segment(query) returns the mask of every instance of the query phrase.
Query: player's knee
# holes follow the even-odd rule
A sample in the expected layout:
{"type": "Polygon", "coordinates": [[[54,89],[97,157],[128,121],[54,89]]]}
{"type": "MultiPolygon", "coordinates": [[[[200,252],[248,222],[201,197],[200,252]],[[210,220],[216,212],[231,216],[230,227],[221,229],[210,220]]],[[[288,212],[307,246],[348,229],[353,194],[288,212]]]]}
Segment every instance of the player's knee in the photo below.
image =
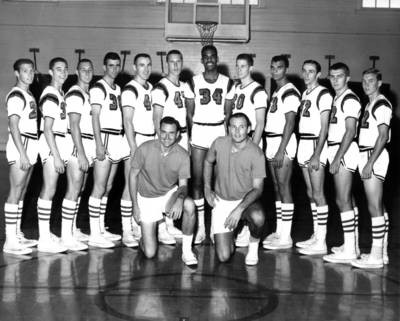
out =
{"type": "Polygon", "coordinates": [[[231,251],[228,249],[220,249],[222,248],[218,249],[217,250],[216,252],[218,260],[223,263],[228,261],[230,259],[231,255],[231,251]]]}
{"type": "Polygon", "coordinates": [[[188,218],[193,219],[195,218],[195,205],[193,199],[189,197],[186,197],[184,201],[184,213],[188,218]]]}
{"type": "Polygon", "coordinates": [[[157,250],[157,248],[152,246],[147,246],[143,245],[142,248],[142,250],[146,258],[151,259],[155,257],[157,250]]]}
{"type": "Polygon", "coordinates": [[[265,221],[265,217],[262,211],[263,210],[256,210],[258,211],[253,211],[250,216],[251,221],[254,226],[258,228],[260,228],[264,225],[265,221]]]}

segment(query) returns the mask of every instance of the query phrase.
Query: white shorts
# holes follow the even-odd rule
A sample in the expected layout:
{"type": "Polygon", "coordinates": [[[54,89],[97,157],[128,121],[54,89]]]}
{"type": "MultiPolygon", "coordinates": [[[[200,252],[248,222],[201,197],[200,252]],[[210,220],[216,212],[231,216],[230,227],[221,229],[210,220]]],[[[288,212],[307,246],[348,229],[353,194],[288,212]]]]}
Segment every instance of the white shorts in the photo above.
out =
{"type": "MultiPolygon", "coordinates": [[[[59,153],[62,160],[63,160],[66,164],[70,156],[70,154],[66,147],[67,145],[65,136],[61,136],[55,135],[55,142],[59,153]]],[[[47,160],[48,158],[53,156],[50,149],[48,145],[44,134],[42,133],[39,139],[39,152],[43,165],[47,160]]]]}
{"type": "Polygon", "coordinates": [[[194,123],[192,129],[191,146],[204,149],[208,149],[217,137],[225,136],[226,134],[224,123],[222,123],[219,125],[201,125],[194,123]]]}
{"type": "MultiPolygon", "coordinates": [[[[303,167],[308,167],[308,162],[309,164],[310,159],[314,153],[317,143],[317,139],[300,139],[299,142],[297,152],[297,160],[300,166],[303,167]]],[[[328,147],[326,141],[321,152],[320,157],[320,163],[322,166],[326,166],[328,155],[328,147]]]]}
{"type": "MultiPolygon", "coordinates": [[[[275,156],[279,148],[282,138],[282,136],[268,137],[267,135],[266,142],[266,154],[267,160],[272,160],[275,156]]],[[[289,159],[293,160],[296,157],[297,141],[295,136],[293,132],[290,138],[288,143],[286,147],[285,154],[289,159]]]]}
{"type": "Polygon", "coordinates": [[[185,133],[181,133],[181,136],[179,141],[179,145],[185,149],[187,151],[189,151],[189,145],[187,132],[183,132],[185,133]]]}
{"type": "MultiPolygon", "coordinates": [[[[145,135],[138,133],[136,133],[135,136],[136,146],[138,147],[142,144],[147,141],[153,140],[155,139],[155,135],[145,135]]],[[[123,152],[122,160],[126,160],[130,158],[130,149],[128,141],[126,137],[126,135],[123,136],[123,141],[121,147],[120,147],[123,152]]]]}
{"type": "MultiPolygon", "coordinates": [[[[24,136],[21,136],[22,143],[26,151],[30,164],[33,165],[37,162],[38,152],[38,140],[24,136]]],[[[10,165],[11,165],[15,163],[20,159],[20,155],[18,149],[17,149],[10,133],[9,135],[6,147],[6,157],[9,164],[10,165]]]]}
{"type": "MultiPolygon", "coordinates": [[[[88,138],[82,137],[82,143],[85,151],[85,155],[88,160],[90,166],[92,166],[95,158],[96,156],[96,147],[95,143],[94,138],[88,138]]],[[[77,150],[73,141],[72,136],[71,134],[67,134],[65,143],[66,145],[66,150],[68,151],[69,157],[70,158],[72,157],[76,158],[77,156],[77,150]]]]}
{"type": "MultiPolygon", "coordinates": [[[[103,143],[106,150],[106,157],[113,163],[119,163],[126,154],[126,146],[124,142],[126,139],[123,135],[119,134],[114,134],[101,132],[101,138],[103,143]]],[[[128,150],[129,152],[129,148],[128,146],[128,150]]]]}
{"type": "MultiPolygon", "coordinates": [[[[373,166],[373,175],[377,178],[383,181],[384,181],[387,173],[389,162],[389,157],[388,153],[386,149],[383,149],[381,153],[375,162],[373,166]]],[[[359,153],[359,160],[358,167],[360,175],[361,175],[362,171],[368,160],[373,151],[372,148],[371,150],[361,151],[359,153]]]]}
{"type": "Polygon", "coordinates": [[[164,195],[159,197],[151,198],[144,197],[137,193],[137,198],[138,204],[141,214],[140,220],[145,223],[151,223],[156,222],[163,219],[163,212],[165,214],[166,206],[172,195],[177,189],[177,186],[168,192],[164,195]]]}
{"type": "MultiPolygon", "coordinates": [[[[356,142],[352,142],[349,147],[342,159],[341,158],[341,163],[346,170],[353,172],[355,172],[357,168],[359,160],[359,150],[358,146],[356,142]]],[[[334,145],[328,146],[328,160],[330,164],[332,163],[341,144],[338,144],[334,145]]]]}
{"type": "Polygon", "coordinates": [[[211,227],[212,234],[226,233],[234,231],[225,227],[224,225],[227,218],[229,216],[233,209],[235,209],[242,200],[228,201],[220,198],[215,201],[215,206],[212,210],[211,227]]]}

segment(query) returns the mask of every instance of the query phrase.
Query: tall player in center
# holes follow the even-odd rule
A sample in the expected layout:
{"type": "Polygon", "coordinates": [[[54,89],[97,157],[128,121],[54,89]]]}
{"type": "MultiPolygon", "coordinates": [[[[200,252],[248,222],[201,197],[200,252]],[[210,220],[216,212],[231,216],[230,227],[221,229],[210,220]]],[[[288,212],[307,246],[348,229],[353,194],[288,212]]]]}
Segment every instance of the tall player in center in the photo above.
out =
{"type": "Polygon", "coordinates": [[[225,126],[227,117],[230,113],[234,92],[233,81],[227,77],[219,73],[217,69],[218,65],[218,53],[216,48],[211,45],[205,45],[201,51],[201,62],[204,67],[204,72],[198,75],[194,76],[191,84],[194,95],[194,104],[188,104],[188,119],[191,130],[191,154],[193,177],[193,194],[198,216],[198,228],[195,240],[195,244],[199,244],[205,240],[204,209],[203,173],[204,161],[208,150],[214,140],[220,136],[225,136],[226,132],[225,126]]]}

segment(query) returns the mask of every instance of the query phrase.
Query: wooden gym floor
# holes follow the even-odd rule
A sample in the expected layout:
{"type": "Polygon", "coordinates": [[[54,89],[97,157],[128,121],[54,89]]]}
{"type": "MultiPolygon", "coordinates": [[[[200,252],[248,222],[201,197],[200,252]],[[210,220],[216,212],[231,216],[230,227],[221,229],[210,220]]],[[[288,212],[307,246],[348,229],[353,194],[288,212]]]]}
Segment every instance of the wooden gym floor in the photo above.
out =
{"type": "MultiPolygon", "coordinates": [[[[399,320],[400,286],[399,198],[400,183],[388,179],[389,212],[391,220],[390,243],[390,264],[381,270],[367,271],[352,268],[346,265],[324,263],[321,258],[301,256],[294,249],[282,251],[265,251],[260,249],[260,261],[257,266],[247,267],[244,263],[246,249],[238,249],[231,261],[220,265],[215,258],[213,246],[209,242],[195,248],[200,261],[197,269],[189,269],[181,261],[181,246],[160,246],[157,257],[151,260],[144,259],[139,250],[118,246],[114,249],[90,249],[86,252],[53,255],[34,252],[32,256],[20,257],[0,253],[0,321],[17,320],[78,320],[177,320],[203,321],[254,320],[382,320],[399,320]]],[[[293,181],[296,207],[292,236],[295,241],[306,239],[311,233],[311,219],[300,173],[296,169],[293,181]]],[[[40,169],[37,165],[26,199],[26,208],[23,219],[23,230],[28,237],[37,237],[37,217],[35,206],[41,184],[40,169]]],[[[334,207],[332,197],[332,182],[327,181],[327,190],[330,197],[331,211],[328,224],[328,246],[339,245],[342,241],[338,214],[334,207]]],[[[120,232],[120,221],[118,217],[118,207],[121,184],[114,184],[118,187],[111,193],[106,220],[112,231],[120,232]]],[[[360,221],[360,243],[363,253],[370,247],[369,222],[362,197],[358,194],[361,212],[360,221]]],[[[8,190],[8,171],[4,153],[0,153],[0,198],[5,201],[8,190]]],[[[65,178],[61,178],[51,224],[54,232],[59,234],[60,220],[59,208],[65,185],[65,178]]],[[[271,232],[273,207],[271,186],[267,182],[264,196],[267,213],[266,234],[271,232]]],[[[88,230],[87,200],[89,191],[85,191],[77,225],[88,230]]],[[[3,212],[0,216],[1,248],[4,241],[4,217],[3,212]]],[[[393,169],[390,175],[397,177],[396,173],[393,169]]],[[[356,190],[361,187],[356,183],[356,190]]]]}

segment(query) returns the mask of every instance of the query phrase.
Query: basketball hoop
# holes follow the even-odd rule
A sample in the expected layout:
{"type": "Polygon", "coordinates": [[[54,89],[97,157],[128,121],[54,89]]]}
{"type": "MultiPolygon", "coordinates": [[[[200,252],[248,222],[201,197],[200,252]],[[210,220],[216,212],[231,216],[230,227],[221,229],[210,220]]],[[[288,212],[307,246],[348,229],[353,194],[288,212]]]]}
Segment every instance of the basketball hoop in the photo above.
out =
{"type": "Polygon", "coordinates": [[[200,34],[201,39],[201,43],[203,46],[208,45],[212,45],[213,43],[213,37],[215,32],[217,28],[218,23],[217,22],[209,21],[197,21],[196,24],[200,34]]]}

